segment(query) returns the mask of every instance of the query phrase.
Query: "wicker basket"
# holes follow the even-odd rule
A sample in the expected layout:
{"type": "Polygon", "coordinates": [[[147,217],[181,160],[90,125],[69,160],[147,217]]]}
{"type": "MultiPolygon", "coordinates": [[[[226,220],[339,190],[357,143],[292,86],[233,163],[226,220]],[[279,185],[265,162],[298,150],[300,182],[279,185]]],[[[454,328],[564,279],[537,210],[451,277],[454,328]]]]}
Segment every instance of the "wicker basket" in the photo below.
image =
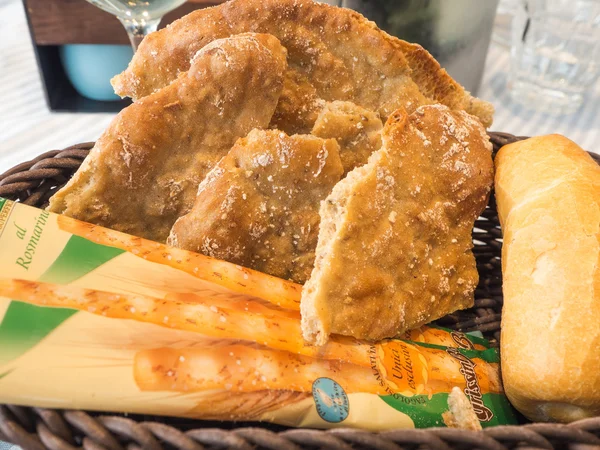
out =
{"type": "MultiPolygon", "coordinates": [[[[498,450],[511,448],[546,449],[600,449],[600,417],[584,420],[567,425],[551,424],[529,424],[491,427],[479,432],[442,428],[403,430],[375,433],[352,429],[338,429],[326,431],[307,429],[292,429],[266,424],[246,424],[196,421],[154,416],[111,416],[80,411],[67,411],[5,405],[0,405],[0,439],[14,443],[26,449],[62,449],[169,449],[176,448],[200,450],[210,448],[294,450],[304,448],[335,450],[362,449],[490,449],[498,450]]],[[[502,302],[500,253],[501,249],[501,233],[493,195],[489,205],[475,225],[473,234],[480,281],[475,294],[475,307],[446,316],[438,321],[440,325],[463,331],[480,330],[494,345],[498,345],[502,302]]],[[[0,196],[20,201],[26,204],[43,207],[54,192],[70,178],[88,153],[94,143],[85,143],[60,151],[51,151],[0,175],[0,196]]],[[[505,133],[489,133],[496,152],[502,145],[522,139],[505,133]]]]}

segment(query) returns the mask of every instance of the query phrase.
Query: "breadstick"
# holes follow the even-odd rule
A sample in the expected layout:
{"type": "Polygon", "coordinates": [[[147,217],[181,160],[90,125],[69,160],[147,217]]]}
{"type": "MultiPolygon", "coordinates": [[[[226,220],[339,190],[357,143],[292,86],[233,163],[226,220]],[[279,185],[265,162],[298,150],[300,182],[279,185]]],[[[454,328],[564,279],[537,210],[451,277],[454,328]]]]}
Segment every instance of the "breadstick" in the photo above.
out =
{"type": "MultiPolygon", "coordinates": [[[[359,392],[386,395],[393,393],[402,393],[406,395],[432,394],[450,391],[454,386],[467,387],[459,367],[454,366],[452,357],[437,349],[426,349],[427,361],[422,361],[418,357],[411,360],[414,367],[412,376],[399,377],[400,368],[384,373],[380,364],[377,370],[340,361],[317,359],[275,350],[256,348],[238,344],[221,347],[204,348],[200,347],[179,349],[173,348],[163,348],[140,351],[136,356],[134,364],[135,381],[142,390],[198,391],[220,389],[242,392],[268,389],[273,390],[285,389],[301,392],[310,392],[313,381],[321,377],[328,377],[336,380],[347,393],[359,392]],[[420,371],[429,368],[429,375],[422,377],[420,371]]],[[[488,366],[482,365],[483,369],[476,370],[482,392],[502,392],[497,375],[487,379],[488,372],[493,372],[493,365],[488,366]]]]}
{"type": "MultiPolygon", "coordinates": [[[[241,294],[257,297],[282,308],[300,312],[300,294],[302,289],[300,285],[233,264],[208,257],[203,255],[169,247],[165,245],[73,219],[66,216],[58,215],[57,220],[61,229],[89,240],[98,244],[119,248],[149,261],[170,266],[183,271],[196,277],[219,285],[241,294]]],[[[406,339],[427,343],[452,347],[456,347],[457,343],[453,341],[448,333],[438,329],[423,326],[414,330],[407,332],[406,339]]],[[[483,350],[483,346],[475,344],[475,348],[483,350]]],[[[182,297],[177,300],[185,301],[182,297]]]]}
{"type": "Polygon", "coordinates": [[[431,379],[441,379],[449,381],[452,385],[456,386],[465,387],[464,369],[461,361],[469,359],[474,363],[471,367],[469,363],[469,368],[477,378],[480,387],[483,392],[492,392],[499,393],[503,391],[500,375],[498,363],[490,363],[478,358],[461,358],[460,354],[453,352],[458,357],[453,357],[447,350],[439,349],[416,347],[427,362],[426,366],[429,372],[427,376],[431,379]]]}
{"type": "Polygon", "coordinates": [[[134,363],[134,374],[135,380],[140,389],[147,391],[195,391],[221,389],[237,392],[247,392],[259,390],[290,390],[300,392],[311,392],[313,381],[321,377],[329,377],[335,379],[347,393],[356,392],[372,393],[382,395],[386,393],[384,389],[374,376],[370,368],[333,360],[316,359],[281,351],[254,348],[244,345],[231,345],[225,347],[197,348],[164,348],[141,351],[137,353],[134,363]]]}
{"type": "MultiPolygon", "coordinates": [[[[415,383],[431,387],[437,382],[454,385],[465,386],[464,370],[461,361],[442,348],[427,348],[400,341],[387,341],[372,345],[361,343],[351,338],[336,336],[323,347],[305,346],[301,333],[299,320],[274,311],[270,316],[256,312],[236,309],[218,299],[203,298],[194,303],[173,301],[138,295],[122,295],[70,286],[14,279],[0,279],[0,295],[38,305],[76,309],[112,318],[137,320],[179,330],[196,332],[211,337],[254,342],[274,350],[281,350],[300,355],[327,360],[335,360],[364,367],[372,367],[375,360],[388,358],[390,366],[398,364],[395,360],[406,360],[400,366],[410,366],[415,375],[415,383]]],[[[469,368],[477,378],[483,391],[502,392],[497,365],[486,362],[478,358],[462,358],[473,363],[469,368]]],[[[247,304],[241,300],[232,303],[236,306],[247,304]]],[[[390,380],[395,379],[390,371],[390,380]]]]}
{"type": "Polygon", "coordinates": [[[474,343],[466,337],[463,333],[451,332],[445,330],[424,325],[418,328],[406,332],[401,339],[410,340],[415,342],[438,345],[446,347],[471,348],[478,350],[485,350],[490,348],[477,343],[474,343]]]}
{"type": "Polygon", "coordinates": [[[37,305],[77,309],[112,318],[130,319],[175,329],[195,332],[212,337],[250,341],[275,349],[284,350],[308,356],[352,362],[368,366],[368,345],[361,345],[351,338],[341,338],[332,341],[330,345],[319,347],[305,346],[301,335],[299,319],[282,315],[270,317],[254,312],[215,306],[218,301],[206,297],[194,303],[173,301],[140,295],[122,295],[96,290],[31,281],[14,279],[0,279],[0,295],[37,305]]]}
{"type": "Polygon", "coordinates": [[[159,243],[83,222],[64,216],[57,216],[59,227],[63,230],[101,245],[119,248],[149,261],[169,266],[183,271],[198,278],[215,283],[239,293],[260,298],[280,307],[299,311],[301,289],[300,285],[233,264],[183,250],[169,247],[159,243]]]}
{"type": "Polygon", "coordinates": [[[275,308],[270,307],[251,297],[231,293],[231,296],[220,294],[214,294],[210,292],[197,292],[195,293],[169,293],[165,295],[164,299],[176,303],[199,304],[205,304],[209,303],[209,306],[219,309],[238,311],[242,314],[249,313],[255,313],[277,320],[284,318],[300,321],[300,315],[299,311],[275,308]]]}

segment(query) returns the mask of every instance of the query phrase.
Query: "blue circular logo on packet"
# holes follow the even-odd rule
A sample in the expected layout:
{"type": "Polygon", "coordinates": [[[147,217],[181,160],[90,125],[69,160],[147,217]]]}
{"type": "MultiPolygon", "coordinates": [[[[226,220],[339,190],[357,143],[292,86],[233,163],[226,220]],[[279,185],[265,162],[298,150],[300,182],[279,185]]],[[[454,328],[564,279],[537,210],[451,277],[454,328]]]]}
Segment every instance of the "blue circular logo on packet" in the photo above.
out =
{"type": "Polygon", "coordinates": [[[347,418],[349,413],[349,400],[343,388],[335,381],[329,378],[323,377],[315,380],[312,387],[312,392],[318,414],[324,420],[328,422],[335,423],[341,422],[347,418]]]}

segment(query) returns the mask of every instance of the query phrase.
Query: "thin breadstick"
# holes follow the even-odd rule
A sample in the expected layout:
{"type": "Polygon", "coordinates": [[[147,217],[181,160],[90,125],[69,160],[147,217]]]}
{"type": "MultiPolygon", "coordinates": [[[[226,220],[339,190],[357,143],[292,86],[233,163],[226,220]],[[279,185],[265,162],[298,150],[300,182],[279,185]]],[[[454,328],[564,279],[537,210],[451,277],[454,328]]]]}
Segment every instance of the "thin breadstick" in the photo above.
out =
{"type": "MultiPolygon", "coordinates": [[[[271,316],[255,312],[231,309],[229,302],[219,303],[229,307],[215,306],[216,301],[207,298],[193,302],[179,302],[139,295],[122,295],[70,286],[15,279],[0,279],[0,295],[38,305],[46,306],[72,308],[112,318],[131,319],[180,330],[197,332],[210,337],[254,342],[269,348],[310,357],[339,361],[366,367],[373,366],[373,355],[380,360],[388,358],[389,362],[381,367],[396,365],[395,360],[406,359],[413,368],[417,384],[430,385],[436,381],[464,387],[465,382],[460,361],[442,349],[419,347],[403,341],[386,341],[372,345],[361,343],[351,338],[337,336],[321,348],[304,345],[298,318],[285,317],[275,310],[271,316]]],[[[484,391],[502,392],[497,366],[473,357],[473,371],[477,376],[484,391]]],[[[395,379],[390,368],[389,380],[395,379]]]]}
{"type": "MultiPolygon", "coordinates": [[[[165,245],[73,219],[66,216],[57,216],[59,227],[65,231],[99,244],[119,248],[149,261],[169,266],[181,270],[198,278],[220,285],[238,293],[260,298],[279,307],[299,312],[302,286],[246,268],[223,261],[213,259],[207,256],[169,247],[165,245]]],[[[457,343],[453,341],[447,332],[425,326],[409,332],[405,338],[421,342],[453,347],[457,347],[457,343]]],[[[480,345],[476,344],[475,349],[485,349],[480,345]]]]}
{"type": "Polygon", "coordinates": [[[433,344],[448,347],[454,347],[465,348],[465,340],[469,341],[466,345],[472,345],[475,350],[485,350],[489,348],[480,344],[473,343],[466,338],[462,333],[456,333],[454,339],[450,332],[438,328],[430,327],[425,325],[415,329],[407,331],[401,338],[404,339],[422,343],[433,344]],[[457,340],[461,341],[460,346],[457,340]]]}
{"type": "MultiPolygon", "coordinates": [[[[449,354],[446,350],[442,349],[424,348],[418,347],[419,352],[425,359],[427,363],[428,375],[429,379],[444,379],[456,386],[463,388],[466,386],[464,371],[465,371],[459,360],[449,354]]],[[[502,384],[500,378],[499,363],[490,363],[478,358],[472,358],[473,366],[468,368],[476,375],[480,388],[484,392],[493,392],[498,393],[503,392],[502,384]]]]}
{"type": "MultiPolygon", "coordinates": [[[[238,293],[260,298],[279,307],[300,312],[300,301],[302,286],[291,282],[223,261],[213,259],[207,256],[169,247],[165,245],[73,219],[66,216],[57,216],[59,228],[99,244],[119,248],[147,260],[176,268],[203,280],[212,282],[238,293]]],[[[424,326],[407,332],[406,339],[427,343],[452,347],[458,346],[446,331],[424,326]]],[[[486,348],[476,343],[474,348],[482,350],[486,348]]]]}
{"type": "Polygon", "coordinates": [[[233,264],[208,257],[203,255],[174,248],[152,241],[76,220],[69,217],[58,215],[57,219],[59,227],[63,230],[101,245],[119,248],[149,261],[169,266],[183,271],[198,278],[215,283],[236,292],[260,298],[280,307],[295,310],[299,309],[302,286],[297,284],[233,264]]]}
{"type": "Polygon", "coordinates": [[[206,336],[255,342],[270,348],[284,350],[303,355],[358,363],[367,366],[369,359],[368,352],[370,346],[358,344],[351,338],[340,337],[324,347],[305,346],[301,333],[299,320],[281,315],[271,317],[250,311],[244,311],[214,306],[217,302],[207,298],[197,302],[179,302],[139,295],[122,295],[96,290],[31,281],[14,279],[0,279],[0,295],[33,304],[56,307],[72,308],[112,318],[130,319],[175,329],[200,333],[206,336]]]}
{"type": "MultiPolygon", "coordinates": [[[[312,358],[281,351],[257,348],[238,344],[225,346],[205,348],[199,347],[178,349],[174,348],[163,348],[140,351],[136,355],[134,363],[134,377],[139,388],[148,391],[199,391],[221,389],[237,392],[249,392],[257,390],[291,390],[299,392],[311,392],[313,381],[321,377],[332,378],[342,386],[347,393],[361,392],[380,395],[401,394],[408,396],[423,394],[430,395],[441,392],[449,392],[455,385],[466,389],[466,383],[457,370],[452,371],[459,377],[445,376],[440,379],[420,378],[418,372],[425,364],[417,358],[411,361],[414,370],[411,376],[390,364],[387,373],[345,362],[312,358]]],[[[482,392],[487,392],[490,384],[479,381],[482,392]]],[[[499,392],[496,385],[493,392],[499,392]]]]}
{"type": "Polygon", "coordinates": [[[471,383],[475,381],[483,392],[501,393],[503,390],[499,374],[499,365],[495,363],[490,363],[480,358],[466,358],[457,349],[432,348],[419,346],[400,340],[387,340],[372,346],[371,360],[375,358],[378,362],[376,367],[382,378],[387,380],[394,390],[402,391],[401,386],[393,387],[398,379],[402,385],[404,379],[411,379],[413,385],[434,386],[435,381],[447,384],[443,392],[448,392],[454,386],[467,387],[467,377],[471,383]],[[449,352],[451,349],[456,356],[452,356],[449,352]]]}
{"type": "Polygon", "coordinates": [[[280,318],[288,318],[296,321],[300,321],[300,312],[292,310],[270,307],[262,303],[255,298],[232,293],[231,296],[214,294],[207,292],[197,292],[195,293],[169,293],[165,295],[164,299],[176,303],[203,304],[208,304],[218,309],[237,311],[241,313],[256,313],[276,320],[280,318]]]}
{"type": "Polygon", "coordinates": [[[330,377],[341,385],[347,393],[360,392],[385,395],[385,390],[375,377],[370,368],[333,360],[316,359],[281,351],[253,348],[243,345],[231,345],[219,348],[164,348],[141,351],[136,354],[134,365],[134,377],[139,388],[146,391],[199,391],[217,389],[224,389],[236,392],[247,392],[259,390],[290,390],[300,392],[311,392],[313,380],[322,377],[330,377]]]}

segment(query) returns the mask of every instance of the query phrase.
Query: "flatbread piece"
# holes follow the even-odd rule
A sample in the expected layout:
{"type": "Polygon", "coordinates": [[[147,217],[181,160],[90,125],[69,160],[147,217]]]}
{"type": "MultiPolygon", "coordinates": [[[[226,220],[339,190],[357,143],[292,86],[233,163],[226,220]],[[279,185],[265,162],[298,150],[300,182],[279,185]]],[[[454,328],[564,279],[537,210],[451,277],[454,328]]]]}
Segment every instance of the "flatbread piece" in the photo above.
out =
{"type": "Polygon", "coordinates": [[[189,71],[181,74],[173,83],[124,109],[111,123],[73,178],[50,201],[50,211],[163,243],[177,218],[189,211],[194,201],[199,183],[213,166],[226,154],[237,139],[257,127],[266,127],[271,119],[283,87],[283,75],[286,68],[286,52],[277,39],[270,35],[246,34],[212,42],[195,55],[189,71]]]}
{"type": "Polygon", "coordinates": [[[113,86],[118,94],[136,99],[147,95],[171,82],[179,72],[188,70],[190,58],[205,45],[214,40],[249,31],[272,34],[278,38],[287,49],[289,70],[286,83],[290,88],[284,92],[273,123],[288,133],[309,132],[315,120],[313,97],[327,101],[342,100],[351,102],[379,113],[384,121],[398,108],[404,108],[410,113],[422,104],[439,103],[477,115],[486,127],[492,124],[493,106],[473,97],[454,81],[429,53],[418,45],[407,43],[389,35],[358,13],[346,8],[339,8],[310,0],[232,0],[219,6],[195,11],[144,39],[127,70],[113,79],[113,86]]]}
{"type": "Polygon", "coordinates": [[[361,107],[350,102],[334,101],[325,104],[319,113],[311,134],[323,138],[335,138],[340,146],[340,155],[345,175],[356,167],[366,164],[370,155],[381,147],[381,134],[383,127],[379,114],[361,107]]]}
{"type": "Polygon", "coordinates": [[[247,137],[239,140],[231,150],[208,175],[201,184],[192,210],[175,223],[168,241],[170,245],[228,261],[272,275],[302,283],[307,280],[312,270],[319,229],[319,206],[342,176],[343,170],[339,155],[339,146],[334,139],[323,139],[309,135],[288,136],[284,132],[275,130],[253,130],[247,137]]]}
{"type": "Polygon", "coordinates": [[[478,279],[472,248],[471,232],[475,220],[486,206],[493,180],[493,167],[490,143],[484,129],[478,120],[462,111],[453,111],[442,105],[422,106],[410,116],[399,110],[389,118],[384,129],[382,148],[371,156],[367,165],[357,168],[336,186],[331,194],[323,203],[320,211],[321,225],[314,269],[303,290],[301,305],[303,336],[309,343],[324,344],[331,332],[363,339],[376,340],[395,336],[450,313],[473,305],[473,295],[478,279]]]}

